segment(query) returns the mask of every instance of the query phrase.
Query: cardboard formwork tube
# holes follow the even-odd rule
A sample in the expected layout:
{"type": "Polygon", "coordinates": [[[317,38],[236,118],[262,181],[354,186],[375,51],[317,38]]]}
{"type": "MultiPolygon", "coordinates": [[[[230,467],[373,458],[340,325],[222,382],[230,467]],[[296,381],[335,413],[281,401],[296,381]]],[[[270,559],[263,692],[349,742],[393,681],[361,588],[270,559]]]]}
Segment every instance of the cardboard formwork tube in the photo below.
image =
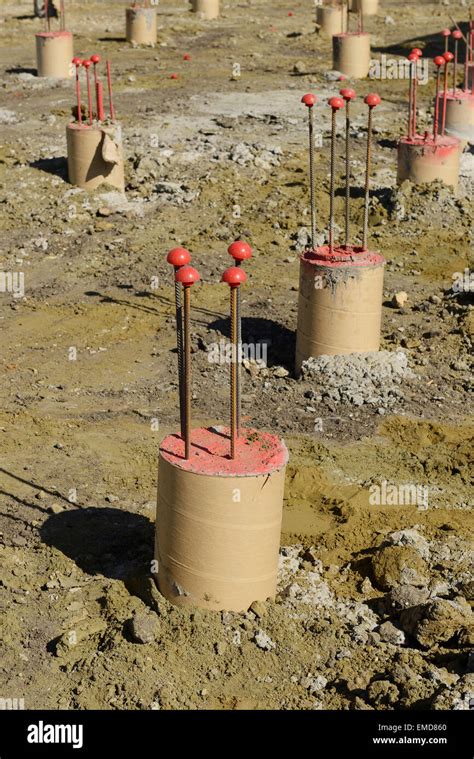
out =
{"type": "Polygon", "coordinates": [[[120,127],[101,127],[97,125],[79,125],[75,123],[69,123],[66,129],[67,145],[68,173],[70,183],[84,189],[91,190],[105,183],[124,191],[124,167],[120,127]]]}
{"type": "Polygon", "coordinates": [[[355,12],[362,11],[363,16],[377,15],[379,8],[379,0],[352,0],[352,5],[351,9],[355,12]]]}
{"type": "Polygon", "coordinates": [[[316,20],[318,27],[318,32],[331,37],[335,34],[347,31],[347,22],[348,14],[346,5],[340,6],[317,6],[316,13],[316,20]]]}
{"type": "Polygon", "coordinates": [[[63,78],[69,78],[73,76],[74,68],[71,63],[73,56],[73,37],[70,31],[60,31],[56,32],[43,32],[35,35],[36,43],[37,75],[40,77],[63,78]]]}
{"type": "Polygon", "coordinates": [[[192,11],[199,15],[199,17],[205,20],[212,20],[218,18],[220,14],[220,0],[192,0],[192,11]]]}
{"type": "Polygon", "coordinates": [[[300,373],[302,363],[309,358],[321,355],[339,355],[358,352],[379,351],[381,323],[384,267],[385,262],[382,255],[351,246],[338,248],[331,254],[327,245],[312,251],[307,251],[301,256],[295,365],[296,374],[300,373]]]}
{"type": "Polygon", "coordinates": [[[463,84],[465,89],[472,93],[474,86],[474,62],[468,62],[467,67],[467,81],[464,81],[463,84]]]}
{"type": "MultiPolygon", "coordinates": [[[[459,138],[464,145],[468,142],[474,142],[474,95],[465,92],[461,90],[457,90],[454,96],[452,94],[447,97],[446,108],[446,131],[448,134],[459,138]]],[[[440,103],[442,108],[442,97],[440,97],[440,103]]]]}
{"type": "Polygon", "coordinates": [[[353,78],[358,79],[366,78],[369,72],[371,59],[370,38],[370,34],[366,33],[347,33],[343,34],[337,34],[332,37],[333,47],[333,69],[341,72],[353,78]]]}
{"type": "Polygon", "coordinates": [[[460,141],[455,137],[439,135],[435,144],[432,139],[426,141],[420,136],[412,140],[403,137],[398,143],[397,183],[400,184],[407,179],[416,184],[426,183],[438,180],[450,185],[457,191],[459,179],[459,167],[461,148],[460,141]]]}
{"type": "Polygon", "coordinates": [[[142,45],[155,46],[157,41],[157,12],[155,7],[145,7],[133,6],[126,9],[126,40],[130,43],[136,45],[142,45]]]}
{"type": "Polygon", "coordinates": [[[229,459],[229,442],[227,432],[218,427],[191,431],[191,458],[186,462],[183,457],[183,442],[178,435],[169,435],[160,445],[155,550],[158,567],[157,583],[161,593],[174,604],[181,606],[192,605],[214,610],[245,611],[255,601],[274,597],[276,592],[285,472],[288,454],[285,444],[276,436],[244,429],[237,443],[235,460],[229,459]]]}

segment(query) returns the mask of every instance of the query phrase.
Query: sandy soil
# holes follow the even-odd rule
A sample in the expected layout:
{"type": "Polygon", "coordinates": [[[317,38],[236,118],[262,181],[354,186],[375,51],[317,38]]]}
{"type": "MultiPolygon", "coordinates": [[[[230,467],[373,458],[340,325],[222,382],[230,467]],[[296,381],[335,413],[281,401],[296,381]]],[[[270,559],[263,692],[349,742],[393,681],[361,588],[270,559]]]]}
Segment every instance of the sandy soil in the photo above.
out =
{"type": "MultiPolygon", "coordinates": [[[[0,150],[2,271],[25,272],[25,297],[1,293],[0,528],[0,697],[24,697],[26,708],[288,708],[467,708],[474,700],[472,645],[472,492],[470,478],[473,426],[468,414],[472,390],[470,357],[474,328],[472,293],[452,291],[453,274],[469,269],[474,155],[463,153],[459,195],[440,185],[395,188],[397,139],[404,131],[407,82],[387,81],[356,83],[358,95],[377,89],[384,101],[376,115],[370,230],[372,245],[387,257],[382,348],[407,352],[413,375],[392,407],[356,406],[324,396],[314,382],[293,378],[299,245],[308,227],[306,123],[299,97],[310,89],[323,101],[341,86],[325,77],[331,66],[329,42],[314,34],[312,3],[228,2],[218,23],[199,22],[183,3],[160,2],[158,47],[135,50],[124,43],[124,10],[110,2],[74,2],[67,15],[78,56],[98,53],[111,59],[115,78],[116,108],[123,127],[127,183],[125,196],[104,187],[89,195],[66,182],[65,129],[73,104],[73,84],[35,78],[34,34],[41,26],[29,3],[3,4],[0,63],[2,136],[0,150]],[[178,610],[163,600],[148,576],[153,544],[157,449],[161,438],[178,425],[173,288],[165,253],[177,243],[189,247],[204,282],[193,292],[194,423],[223,423],[228,413],[227,367],[209,363],[208,348],[228,335],[228,292],[218,281],[228,263],[227,245],[241,236],[255,249],[244,297],[243,341],[269,340],[268,368],[243,372],[244,423],[283,434],[290,450],[284,513],[279,594],[275,603],[259,604],[245,615],[178,610]],[[370,505],[370,486],[383,481],[429,487],[430,507],[370,505]],[[409,294],[405,307],[393,308],[391,296],[402,290],[409,294]],[[401,578],[400,562],[414,570],[411,581],[401,578]]],[[[454,18],[466,21],[466,9],[456,4],[382,2],[382,13],[367,23],[376,53],[401,54],[417,44],[431,56],[440,48],[436,33],[454,18]]],[[[360,234],[366,115],[360,99],[354,108],[353,230],[360,234]]],[[[316,117],[322,140],[317,163],[318,227],[323,232],[328,212],[328,112],[319,104],[316,117]]],[[[420,92],[420,120],[428,126],[434,85],[432,79],[420,92]]],[[[344,199],[337,194],[338,221],[344,199]]]]}

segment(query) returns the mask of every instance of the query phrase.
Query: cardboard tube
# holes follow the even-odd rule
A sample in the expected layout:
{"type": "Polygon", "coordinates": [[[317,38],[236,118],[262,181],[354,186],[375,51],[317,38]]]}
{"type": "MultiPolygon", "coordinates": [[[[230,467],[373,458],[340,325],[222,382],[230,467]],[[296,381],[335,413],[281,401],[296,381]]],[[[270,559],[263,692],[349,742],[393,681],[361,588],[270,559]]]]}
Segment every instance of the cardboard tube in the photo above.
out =
{"type": "Polygon", "coordinates": [[[346,33],[333,35],[333,69],[341,72],[353,78],[358,79],[366,78],[369,72],[371,59],[370,40],[370,34],[366,33],[346,33]]]}
{"type": "Polygon", "coordinates": [[[316,13],[316,20],[318,27],[318,32],[331,37],[336,34],[347,31],[347,22],[348,14],[346,5],[340,6],[317,6],[316,13]]]}
{"type": "Polygon", "coordinates": [[[36,43],[37,75],[41,77],[64,78],[71,78],[75,72],[74,67],[71,63],[73,56],[73,37],[70,31],[60,31],[56,32],[43,32],[35,35],[36,43]]]}
{"type": "Polygon", "coordinates": [[[161,593],[174,604],[180,606],[192,605],[214,610],[245,611],[255,601],[275,597],[276,590],[285,472],[288,454],[285,444],[275,435],[243,429],[237,442],[236,459],[229,459],[229,430],[221,428],[193,429],[191,455],[187,461],[183,457],[183,441],[179,435],[169,435],[160,445],[156,526],[155,557],[158,563],[158,586],[161,593]]]}
{"type": "Polygon", "coordinates": [[[457,191],[459,176],[459,165],[461,149],[460,142],[456,137],[438,135],[436,145],[432,139],[426,140],[420,136],[412,140],[403,137],[398,143],[398,160],[397,183],[400,184],[407,179],[416,184],[426,183],[438,180],[450,185],[457,191]]]}
{"type": "Polygon", "coordinates": [[[157,41],[157,13],[155,7],[147,7],[133,6],[126,9],[126,38],[128,42],[134,45],[142,45],[155,46],[157,41]]]}
{"type": "Polygon", "coordinates": [[[467,79],[463,84],[465,89],[469,90],[474,95],[474,63],[469,61],[466,67],[467,79]]]}
{"type": "Polygon", "coordinates": [[[192,11],[199,15],[199,17],[205,20],[212,20],[218,18],[220,14],[220,0],[192,0],[192,11]]]}
{"type": "Polygon", "coordinates": [[[379,350],[383,289],[384,259],[380,254],[366,251],[361,247],[347,246],[335,248],[332,256],[327,245],[311,251],[305,251],[300,259],[300,277],[295,365],[296,373],[300,373],[302,363],[310,357],[322,355],[338,355],[379,350]]]}
{"type": "Polygon", "coordinates": [[[357,12],[362,11],[362,15],[366,16],[375,15],[378,13],[379,7],[379,0],[352,0],[352,11],[357,12]]]}
{"type": "Polygon", "coordinates": [[[474,95],[457,89],[455,97],[448,93],[446,112],[446,132],[450,135],[458,138],[462,142],[464,147],[468,142],[474,143],[474,95]]]}
{"type": "Polygon", "coordinates": [[[87,190],[91,190],[105,183],[124,191],[124,167],[120,129],[115,127],[101,127],[97,125],[90,126],[86,124],[79,125],[77,122],[69,123],[66,129],[68,166],[68,174],[70,183],[87,190]]]}

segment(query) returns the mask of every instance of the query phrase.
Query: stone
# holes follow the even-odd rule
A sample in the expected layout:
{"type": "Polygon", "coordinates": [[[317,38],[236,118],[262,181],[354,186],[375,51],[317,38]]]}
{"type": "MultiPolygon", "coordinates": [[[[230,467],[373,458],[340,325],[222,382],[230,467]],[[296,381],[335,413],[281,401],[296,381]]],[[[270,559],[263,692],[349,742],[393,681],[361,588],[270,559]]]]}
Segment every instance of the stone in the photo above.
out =
{"type": "Polygon", "coordinates": [[[224,655],[227,649],[227,645],[225,642],[221,641],[216,643],[215,644],[214,648],[217,655],[224,655]]]}
{"type": "Polygon", "coordinates": [[[134,642],[142,644],[148,644],[154,642],[158,636],[160,631],[160,626],[159,619],[156,614],[148,612],[138,612],[132,619],[130,625],[130,631],[134,642]]]}
{"type": "Polygon", "coordinates": [[[382,706],[395,704],[399,697],[399,691],[396,685],[387,680],[375,680],[369,686],[367,692],[369,700],[376,706],[382,706]]]}
{"type": "Polygon", "coordinates": [[[257,618],[262,618],[265,614],[267,610],[266,606],[265,605],[262,601],[257,600],[252,603],[250,607],[250,610],[254,613],[257,618]]]}
{"type": "Polygon", "coordinates": [[[403,645],[405,642],[405,635],[403,631],[398,628],[390,621],[386,621],[378,628],[378,632],[382,641],[395,645],[403,645]]]}
{"type": "Polygon", "coordinates": [[[308,73],[307,64],[302,61],[298,61],[294,64],[293,68],[293,72],[300,75],[308,73]]]}
{"type": "Polygon", "coordinates": [[[322,675],[313,676],[310,674],[303,678],[300,682],[301,685],[308,690],[311,694],[323,690],[326,686],[328,681],[327,678],[322,675]]]}
{"type": "Polygon", "coordinates": [[[52,514],[57,514],[61,513],[65,510],[63,505],[59,503],[55,503],[48,507],[48,512],[52,514]]]}
{"type": "Polygon", "coordinates": [[[372,568],[377,586],[383,590],[390,590],[399,585],[412,585],[418,587],[422,587],[428,584],[429,580],[428,566],[417,550],[410,546],[396,546],[392,545],[381,548],[372,559],[372,568]]]}
{"type": "Polygon", "coordinates": [[[393,306],[397,307],[398,308],[403,308],[407,302],[408,300],[408,294],[404,291],[400,291],[395,294],[394,295],[391,302],[393,306]]]}
{"type": "Polygon", "coordinates": [[[267,634],[263,630],[259,629],[254,636],[254,641],[258,647],[265,651],[269,651],[274,649],[276,645],[267,634]]]}
{"type": "Polygon", "coordinates": [[[400,611],[409,608],[425,603],[429,597],[429,590],[426,588],[418,588],[407,585],[402,585],[392,589],[386,597],[387,604],[390,610],[400,611]]]}
{"type": "Polygon", "coordinates": [[[110,216],[112,212],[110,208],[103,206],[98,208],[97,212],[97,216],[100,217],[106,217],[110,216]]]}
{"type": "Polygon", "coordinates": [[[283,367],[279,366],[273,369],[273,375],[277,377],[282,378],[289,376],[289,371],[283,367]]]}
{"type": "Polygon", "coordinates": [[[436,599],[422,605],[405,610],[400,614],[399,623],[404,631],[414,637],[421,646],[429,648],[439,643],[446,643],[465,629],[472,629],[474,617],[468,603],[461,596],[454,600],[436,599]]]}

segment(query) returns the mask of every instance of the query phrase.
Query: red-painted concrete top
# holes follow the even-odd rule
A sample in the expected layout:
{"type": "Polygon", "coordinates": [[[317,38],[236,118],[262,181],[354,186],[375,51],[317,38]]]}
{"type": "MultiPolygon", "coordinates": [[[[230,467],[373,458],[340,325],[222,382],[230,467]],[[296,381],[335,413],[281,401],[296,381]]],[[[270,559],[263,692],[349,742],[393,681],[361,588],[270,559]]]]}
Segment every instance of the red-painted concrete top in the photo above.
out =
{"type": "Polygon", "coordinates": [[[67,129],[84,130],[100,130],[103,128],[97,124],[89,124],[84,121],[81,123],[74,121],[72,121],[67,124],[67,129]]]}
{"type": "Polygon", "coordinates": [[[224,427],[196,428],[191,433],[190,459],[184,460],[184,442],[178,434],[169,435],[161,443],[160,454],[165,460],[181,469],[198,474],[221,476],[255,476],[269,474],[284,467],[288,460],[288,452],[284,441],[270,433],[248,429],[241,430],[241,435],[236,444],[236,457],[232,460],[230,456],[230,448],[229,429],[224,427]]]}
{"type": "Polygon", "coordinates": [[[37,37],[54,38],[58,37],[62,37],[66,36],[67,37],[72,36],[72,32],[65,30],[60,31],[42,32],[34,34],[37,37]]]}
{"type": "Polygon", "coordinates": [[[383,265],[385,262],[383,256],[378,253],[367,250],[360,246],[345,245],[339,246],[334,246],[332,254],[328,245],[311,250],[307,250],[302,254],[301,259],[304,263],[334,268],[351,266],[358,267],[383,265]]]}
{"type": "Polygon", "coordinates": [[[427,136],[423,135],[416,135],[414,138],[402,137],[399,142],[419,147],[428,147],[433,148],[434,151],[438,151],[441,153],[452,150],[453,148],[458,147],[460,142],[458,138],[446,135],[438,135],[435,144],[433,134],[428,134],[427,136]]]}

